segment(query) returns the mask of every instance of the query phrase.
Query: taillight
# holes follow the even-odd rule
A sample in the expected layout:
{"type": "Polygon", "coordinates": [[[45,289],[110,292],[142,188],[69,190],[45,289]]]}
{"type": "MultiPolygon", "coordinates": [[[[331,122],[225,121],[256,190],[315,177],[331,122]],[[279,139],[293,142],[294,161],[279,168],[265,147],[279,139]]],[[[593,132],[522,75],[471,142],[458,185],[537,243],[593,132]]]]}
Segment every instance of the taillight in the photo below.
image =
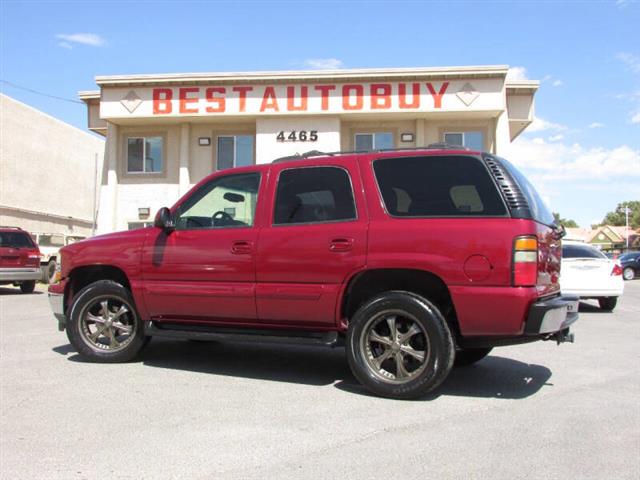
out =
{"type": "Polygon", "coordinates": [[[538,268],[538,244],[536,236],[524,236],[516,238],[514,243],[513,264],[513,282],[514,286],[535,286],[537,282],[538,268]]]}
{"type": "Polygon", "coordinates": [[[612,269],[611,276],[617,276],[622,275],[623,271],[620,265],[616,264],[614,264],[613,271],[612,269]]]}

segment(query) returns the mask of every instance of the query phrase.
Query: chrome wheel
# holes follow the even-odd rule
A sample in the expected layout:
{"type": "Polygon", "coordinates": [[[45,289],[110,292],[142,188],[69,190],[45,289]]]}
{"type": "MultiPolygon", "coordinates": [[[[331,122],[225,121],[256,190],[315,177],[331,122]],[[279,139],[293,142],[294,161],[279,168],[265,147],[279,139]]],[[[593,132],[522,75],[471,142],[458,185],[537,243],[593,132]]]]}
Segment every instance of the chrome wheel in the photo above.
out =
{"type": "Polygon", "coordinates": [[[626,280],[633,280],[635,276],[635,273],[633,269],[629,267],[628,267],[623,270],[623,278],[626,280]]]}
{"type": "Polygon", "coordinates": [[[125,349],[135,336],[137,323],[134,310],[128,302],[121,298],[112,296],[98,297],[86,306],[81,313],[81,320],[80,331],[83,341],[92,348],[110,352],[115,352],[125,349]]]}
{"type": "Polygon", "coordinates": [[[397,384],[404,384],[419,376],[426,367],[429,356],[429,343],[425,331],[416,318],[404,311],[396,310],[388,310],[379,313],[368,321],[362,331],[360,349],[367,365],[372,373],[378,378],[388,383],[397,384]]]}

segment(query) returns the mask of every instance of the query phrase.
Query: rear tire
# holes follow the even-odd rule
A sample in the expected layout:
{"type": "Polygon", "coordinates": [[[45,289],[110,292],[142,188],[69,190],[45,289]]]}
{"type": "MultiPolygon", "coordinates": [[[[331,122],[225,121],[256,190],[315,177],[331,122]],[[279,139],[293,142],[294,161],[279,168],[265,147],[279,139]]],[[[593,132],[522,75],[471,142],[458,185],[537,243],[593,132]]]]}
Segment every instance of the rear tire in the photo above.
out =
{"type": "Polygon", "coordinates": [[[602,298],[598,298],[598,302],[601,309],[607,311],[613,311],[617,304],[617,297],[600,297],[602,298]]]}
{"type": "Polygon", "coordinates": [[[471,365],[483,359],[492,351],[492,347],[485,348],[473,348],[461,349],[456,351],[456,355],[454,364],[456,367],[467,366],[471,365]]]}
{"type": "Polygon", "coordinates": [[[35,280],[31,280],[33,281],[26,281],[21,283],[20,286],[21,292],[27,294],[33,293],[35,289],[35,284],[36,284],[35,280]]]}
{"type": "Polygon", "coordinates": [[[132,360],[147,342],[144,333],[144,324],[140,318],[130,292],[121,285],[113,281],[107,280],[102,280],[91,284],[82,289],[73,299],[70,311],[69,320],[66,327],[67,336],[80,355],[91,361],[109,363],[126,362],[132,360]]]}
{"type": "Polygon", "coordinates": [[[635,276],[635,272],[633,268],[629,267],[625,267],[623,271],[623,276],[624,280],[633,280],[635,276]]]}
{"type": "Polygon", "coordinates": [[[367,389],[380,396],[398,399],[412,399],[421,397],[438,387],[447,376],[452,368],[455,354],[453,339],[445,319],[436,306],[424,298],[409,292],[399,291],[388,291],[365,303],[352,317],[347,334],[346,352],[349,364],[354,375],[367,389]]]}

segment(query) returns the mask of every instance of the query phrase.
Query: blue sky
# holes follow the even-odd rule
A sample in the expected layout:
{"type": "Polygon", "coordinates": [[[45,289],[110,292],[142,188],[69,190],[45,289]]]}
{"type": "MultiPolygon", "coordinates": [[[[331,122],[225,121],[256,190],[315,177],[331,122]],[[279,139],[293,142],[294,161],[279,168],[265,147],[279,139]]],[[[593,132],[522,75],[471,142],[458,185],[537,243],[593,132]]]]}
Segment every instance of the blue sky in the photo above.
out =
{"type": "Polygon", "coordinates": [[[75,101],[79,90],[95,89],[93,76],[117,74],[299,69],[329,66],[349,68],[509,64],[514,76],[543,81],[536,97],[537,122],[513,144],[508,156],[526,172],[555,210],[587,227],[624,200],[640,200],[640,4],[633,0],[551,2],[547,1],[494,2],[466,1],[427,2],[409,1],[313,1],[160,2],[152,1],[69,2],[0,0],[0,86],[3,92],[80,128],[86,128],[86,111],[80,104],[57,100],[21,90],[6,82],[75,101]]]}

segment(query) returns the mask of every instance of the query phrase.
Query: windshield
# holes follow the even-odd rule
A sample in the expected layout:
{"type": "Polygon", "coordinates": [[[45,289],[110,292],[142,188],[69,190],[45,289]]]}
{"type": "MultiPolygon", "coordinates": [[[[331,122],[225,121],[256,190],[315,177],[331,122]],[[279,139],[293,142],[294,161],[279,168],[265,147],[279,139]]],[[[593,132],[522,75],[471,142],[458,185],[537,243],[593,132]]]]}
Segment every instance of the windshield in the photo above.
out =
{"type": "Polygon", "coordinates": [[[38,242],[40,246],[49,247],[60,247],[64,245],[64,237],[61,235],[40,234],[38,242]]]}
{"type": "Polygon", "coordinates": [[[566,244],[562,246],[562,254],[563,258],[585,258],[606,259],[607,257],[601,252],[597,249],[591,246],[587,245],[566,245],[566,244]]]}
{"type": "Polygon", "coordinates": [[[23,232],[0,232],[0,247],[15,248],[33,248],[34,246],[31,237],[27,233],[23,232]]]}
{"type": "Polygon", "coordinates": [[[507,160],[500,158],[504,165],[517,182],[528,202],[531,213],[533,219],[539,222],[550,226],[554,224],[555,220],[552,213],[547,206],[535,188],[519,170],[507,160]]]}

